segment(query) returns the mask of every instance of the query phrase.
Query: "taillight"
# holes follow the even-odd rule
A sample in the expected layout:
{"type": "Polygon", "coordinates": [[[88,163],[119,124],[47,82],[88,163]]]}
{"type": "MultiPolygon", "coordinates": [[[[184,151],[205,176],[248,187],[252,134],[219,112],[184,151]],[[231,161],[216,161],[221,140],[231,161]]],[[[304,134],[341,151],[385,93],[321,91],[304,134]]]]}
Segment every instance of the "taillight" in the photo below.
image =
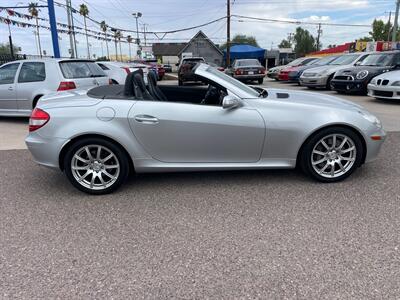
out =
{"type": "Polygon", "coordinates": [[[59,86],[57,90],[58,91],[65,91],[67,90],[76,89],[76,86],[74,82],[60,82],[59,86]]]}
{"type": "Polygon", "coordinates": [[[131,72],[129,68],[130,67],[123,67],[121,68],[125,70],[127,74],[130,74],[131,72]]]}
{"type": "Polygon", "coordinates": [[[236,75],[241,75],[243,72],[243,70],[241,69],[237,69],[235,72],[236,75]]]}
{"type": "Polygon", "coordinates": [[[29,132],[32,132],[44,126],[50,119],[50,115],[46,112],[42,110],[39,108],[35,108],[32,112],[29,121],[29,132]]]}
{"type": "Polygon", "coordinates": [[[265,68],[262,68],[260,71],[261,74],[265,74],[265,70],[266,72],[265,68]]]}

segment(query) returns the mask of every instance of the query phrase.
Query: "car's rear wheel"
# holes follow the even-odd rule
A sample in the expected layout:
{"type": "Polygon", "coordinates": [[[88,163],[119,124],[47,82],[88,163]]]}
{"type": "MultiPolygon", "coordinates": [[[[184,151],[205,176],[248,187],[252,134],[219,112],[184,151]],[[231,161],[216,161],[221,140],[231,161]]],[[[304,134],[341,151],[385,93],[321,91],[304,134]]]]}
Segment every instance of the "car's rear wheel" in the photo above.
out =
{"type": "Polygon", "coordinates": [[[82,191],[91,194],[106,194],[115,191],[126,179],[129,173],[129,161],[127,156],[123,150],[115,144],[107,140],[99,138],[87,138],[76,142],[68,149],[64,158],[64,166],[66,175],[71,183],[77,188],[82,191]]]}
{"type": "Polygon", "coordinates": [[[320,131],[309,139],[304,146],[301,154],[300,161],[302,169],[308,174],[317,180],[323,182],[336,182],[344,179],[351,175],[361,164],[364,150],[361,138],[351,129],[339,127],[331,127],[320,131]]]}

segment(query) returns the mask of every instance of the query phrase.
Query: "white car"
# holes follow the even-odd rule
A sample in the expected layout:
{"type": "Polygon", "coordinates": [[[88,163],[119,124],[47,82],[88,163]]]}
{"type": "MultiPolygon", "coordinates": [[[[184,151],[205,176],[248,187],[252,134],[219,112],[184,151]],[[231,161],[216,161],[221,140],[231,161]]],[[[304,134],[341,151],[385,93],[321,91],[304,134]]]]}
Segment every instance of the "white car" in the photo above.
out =
{"type": "Polygon", "coordinates": [[[0,66],[0,116],[30,116],[32,110],[36,105],[41,97],[57,92],[76,89],[87,90],[96,86],[110,84],[109,79],[105,73],[96,65],[94,61],[78,59],[30,59],[10,62],[0,66]]]}
{"type": "Polygon", "coordinates": [[[105,61],[96,62],[110,78],[113,84],[125,84],[125,82],[127,75],[139,69],[142,69],[144,75],[146,85],[147,83],[147,75],[149,71],[148,67],[144,64],[132,63],[117,62],[105,61]]]}
{"type": "Polygon", "coordinates": [[[393,99],[400,100],[400,70],[397,71],[387,72],[373,78],[368,85],[368,95],[375,98],[380,99],[378,98],[387,99],[393,99]]]}

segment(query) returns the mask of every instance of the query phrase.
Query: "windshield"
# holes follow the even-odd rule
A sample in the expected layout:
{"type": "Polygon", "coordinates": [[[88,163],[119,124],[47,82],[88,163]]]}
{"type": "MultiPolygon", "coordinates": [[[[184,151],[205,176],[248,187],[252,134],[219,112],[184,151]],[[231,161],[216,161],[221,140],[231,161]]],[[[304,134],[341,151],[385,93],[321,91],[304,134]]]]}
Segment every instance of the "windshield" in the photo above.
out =
{"type": "Polygon", "coordinates": [[[332,61],[329,65],[346,65],[351,64],[361,55],[355,54],[353,55],[346,55],[340,56],[332,61]]]}
{"type": "Polygon", "coordinates": [[[320,59],[316,61],[315,61],[314,65],[318,65],[321,66],[326,65],[330,63],[334,60],[338,58],[338,56],[328,56],[330,57],[325,57],[320,59]]]}
{"type": "Polygon", "coordinates": [[[236,61],[236,66],[260,66],[260,62],[256,59],[247,59],[245,60],[240,60],[236,61]]]}
{"type": "Polygon", "coordinates": [[[255,98],[258,98],[260,95],[257,91],[243,83],[237,80],[230,76],[229,76],[222,72],[217,70],[217,69],[212,67],[208,67],[206,71],[214,75],[220,79],[227,82],[232,85],[242,90],[248,94],[249,94],[255,98]]]}
{"type": "Polygon", "coordinates": [[[367,57],[362,61],[360,65],[365,66],[388,66],[390,65],[393,58],[394,54],[388,54],[380,53],[378,54],[372,54],[367,57]]]}
{"type": "Polygon", "coordinates": [[[296,66],[301,63],[304,59],[305,58],[299,58],[294,60],[288,64],[286,65],[289,66],[296,66]]]}

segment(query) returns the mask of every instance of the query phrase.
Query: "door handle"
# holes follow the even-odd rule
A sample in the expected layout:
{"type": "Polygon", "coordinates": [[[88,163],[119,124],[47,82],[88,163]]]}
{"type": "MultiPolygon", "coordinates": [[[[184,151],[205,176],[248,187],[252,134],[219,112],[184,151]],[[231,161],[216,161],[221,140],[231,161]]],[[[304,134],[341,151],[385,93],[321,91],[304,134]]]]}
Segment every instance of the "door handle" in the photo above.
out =
{"type": "Polygon", "coordinates": [[[140,123],[149,124],[154,124],[158,123],[158,119],[152,116],[148,115],[137,115],[136,117],[135,115],[135,120],[140,123]]]}
{"type": "Polygon", "coordinates": [[[10,91],[13,91],[13,87],[9,86],[11,87],[8,87],[9,92],[10,91]]]}

